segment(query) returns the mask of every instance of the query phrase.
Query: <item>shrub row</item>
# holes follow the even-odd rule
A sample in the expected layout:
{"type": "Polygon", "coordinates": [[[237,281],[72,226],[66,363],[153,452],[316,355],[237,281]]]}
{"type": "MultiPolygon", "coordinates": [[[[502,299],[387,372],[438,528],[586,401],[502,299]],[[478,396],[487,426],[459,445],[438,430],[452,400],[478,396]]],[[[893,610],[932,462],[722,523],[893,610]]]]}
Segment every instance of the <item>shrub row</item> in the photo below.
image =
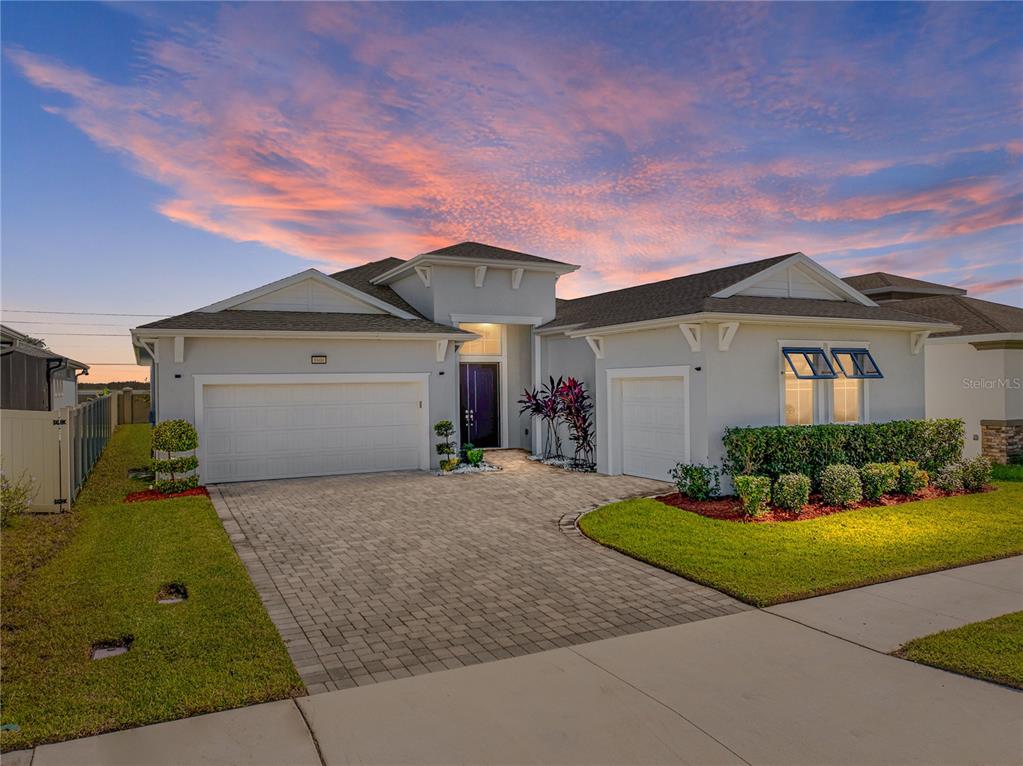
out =
{"type": "Polygon", "coordinates": [[[872,463],[888,463],[910,460],[916,461],[923,470],[936,472],[943,467],[960,459],[963,441],[964,425],[961,419],[941,419],[937,420],[907,420],[882,423],[848,425],[830,424],[807,426],[738,427],[726,429],[723,438],[725,456],[723,470],[733,476],[748,474],[765,475],[774,479],[784,474],[800,473],[809,476],[815,486],[819,486],[822,474],[829,465],[846,464],[859,468],[872,463]]]}

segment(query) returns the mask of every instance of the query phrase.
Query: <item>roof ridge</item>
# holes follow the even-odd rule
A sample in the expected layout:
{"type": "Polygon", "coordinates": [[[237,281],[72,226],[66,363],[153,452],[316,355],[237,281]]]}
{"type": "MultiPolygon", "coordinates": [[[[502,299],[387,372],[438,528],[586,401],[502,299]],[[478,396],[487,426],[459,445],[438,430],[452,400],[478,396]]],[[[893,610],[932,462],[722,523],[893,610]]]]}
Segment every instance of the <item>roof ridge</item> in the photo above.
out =
{"type": "Polygon", "coordinates": [[[678,280],[698,277],[734,268],[750,266],[771,261],[779,262],[800,253],[796,251],[791,253],[745,262],[741,262],[693,273],[680,275],[663,279],[615,289],[571,299],[560,299],[570,303],[596,297],[606,296],[643,287],[661,284],[678,280]]]}
{"type": "MultiPolygon", "coordinates": [[[[1000,332],[1009,332],[1010,330],[998,321],[982,312],[965,300],[960,302],[964,307],[976,316],[993,325],[998,328],[1000,332]]],[[[989,303],[996,306],[1000,306],[1003,304],[998,304],[980,299],[973,298],[970,296],[959,295],[955,296],[947,296],[956,299],[963,299],[968,298],[972,301],[978,301],[984,303],[989,303]]]]}

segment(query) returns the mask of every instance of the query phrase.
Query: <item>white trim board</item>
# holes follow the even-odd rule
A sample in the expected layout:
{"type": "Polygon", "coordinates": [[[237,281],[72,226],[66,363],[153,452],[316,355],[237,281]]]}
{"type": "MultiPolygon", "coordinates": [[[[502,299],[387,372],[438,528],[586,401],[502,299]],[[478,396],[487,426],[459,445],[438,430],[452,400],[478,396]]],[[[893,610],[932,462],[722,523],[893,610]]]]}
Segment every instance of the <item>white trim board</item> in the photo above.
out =
{"type": "Polygon", "coordinates": [[[431,457],[431,441],[432,425],[429,414],[430,373],[249,373],[227,374],[193,374],[195,427],[199,435],[199,447],[198,452],[200,477],[205,473],[205,450],[203,425],[204,403],[204,387],[208,385],[282,385],[305,384],[368,383],[400,382],[402,383],[419,383],[422,406],[422,416],[424,425],[420,450],[420,465],[422,470],[429,470],[431,457]]]}
{"type": "Polygon", "coordinates": [[[543,321],[542,317],[528,316],[500,315],[485,315],[471,314],[451,313],[450,316],[452,324],[457,325],[463,323],[480,323],[524,325],[536,326],[543,321]]]}
{"type": "Polygon", "coordinates": [[[622,473],[622,457],[619,449],[621,445],[616,443],[617,432],[621,412],[616,416],[616,405],[620,405],[620,395],[615,389],[614,382],[629,378],[662,378],[681,377],[683,382],[685,419],[685,452],[682,462],[690,462],[691,446],[690,364],[677,366],[663,366],[609,369],[605,371],[606,387],[605,391],[606,401],[605,405],[607,453],[607,474],[618,475],[622,473]]]}

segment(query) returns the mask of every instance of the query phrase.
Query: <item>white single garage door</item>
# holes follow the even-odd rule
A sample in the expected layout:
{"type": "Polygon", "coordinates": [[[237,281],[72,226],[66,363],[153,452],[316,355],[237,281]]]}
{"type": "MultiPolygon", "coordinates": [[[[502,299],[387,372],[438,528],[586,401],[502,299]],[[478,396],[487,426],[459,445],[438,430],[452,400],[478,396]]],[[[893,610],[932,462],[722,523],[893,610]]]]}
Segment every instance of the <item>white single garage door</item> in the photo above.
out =
{"type": "Polygon", "coordinates": [[[670,482],[668,471],[678,463],[687,460],[687,415],[684,377],[621,378],[621,445],[622,473],[670,482]]]}
{"type": "Polygon", "coordinates": [[[417,382],[354,382],[332,383],[209,385],[203,387],[202,447],[204,455],[203,480],[208,483],[425,468],[422,464],[426,430],[422,421],[424,386],[417,382]]]}

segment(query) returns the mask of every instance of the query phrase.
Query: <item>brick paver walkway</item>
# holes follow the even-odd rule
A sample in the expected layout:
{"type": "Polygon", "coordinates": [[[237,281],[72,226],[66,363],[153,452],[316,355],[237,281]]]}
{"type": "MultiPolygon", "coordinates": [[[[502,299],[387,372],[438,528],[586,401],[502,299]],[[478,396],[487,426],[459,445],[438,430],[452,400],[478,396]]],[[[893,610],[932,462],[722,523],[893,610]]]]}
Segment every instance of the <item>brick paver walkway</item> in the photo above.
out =
{"type": "Polygon", "coordinates": [[[503,466],[501,473],[440,477],[422,472],[402,472],[219,485],[212,493],[218,511],[311,694],[451,668],[743,611],[748,607],[722,594],[631,559],[558,528],[562,517],[621,498],[663,491],[668,485],[646,479],[568,473],[528,461],[519,451],[494,451],[487,458],[503,466]]]}

